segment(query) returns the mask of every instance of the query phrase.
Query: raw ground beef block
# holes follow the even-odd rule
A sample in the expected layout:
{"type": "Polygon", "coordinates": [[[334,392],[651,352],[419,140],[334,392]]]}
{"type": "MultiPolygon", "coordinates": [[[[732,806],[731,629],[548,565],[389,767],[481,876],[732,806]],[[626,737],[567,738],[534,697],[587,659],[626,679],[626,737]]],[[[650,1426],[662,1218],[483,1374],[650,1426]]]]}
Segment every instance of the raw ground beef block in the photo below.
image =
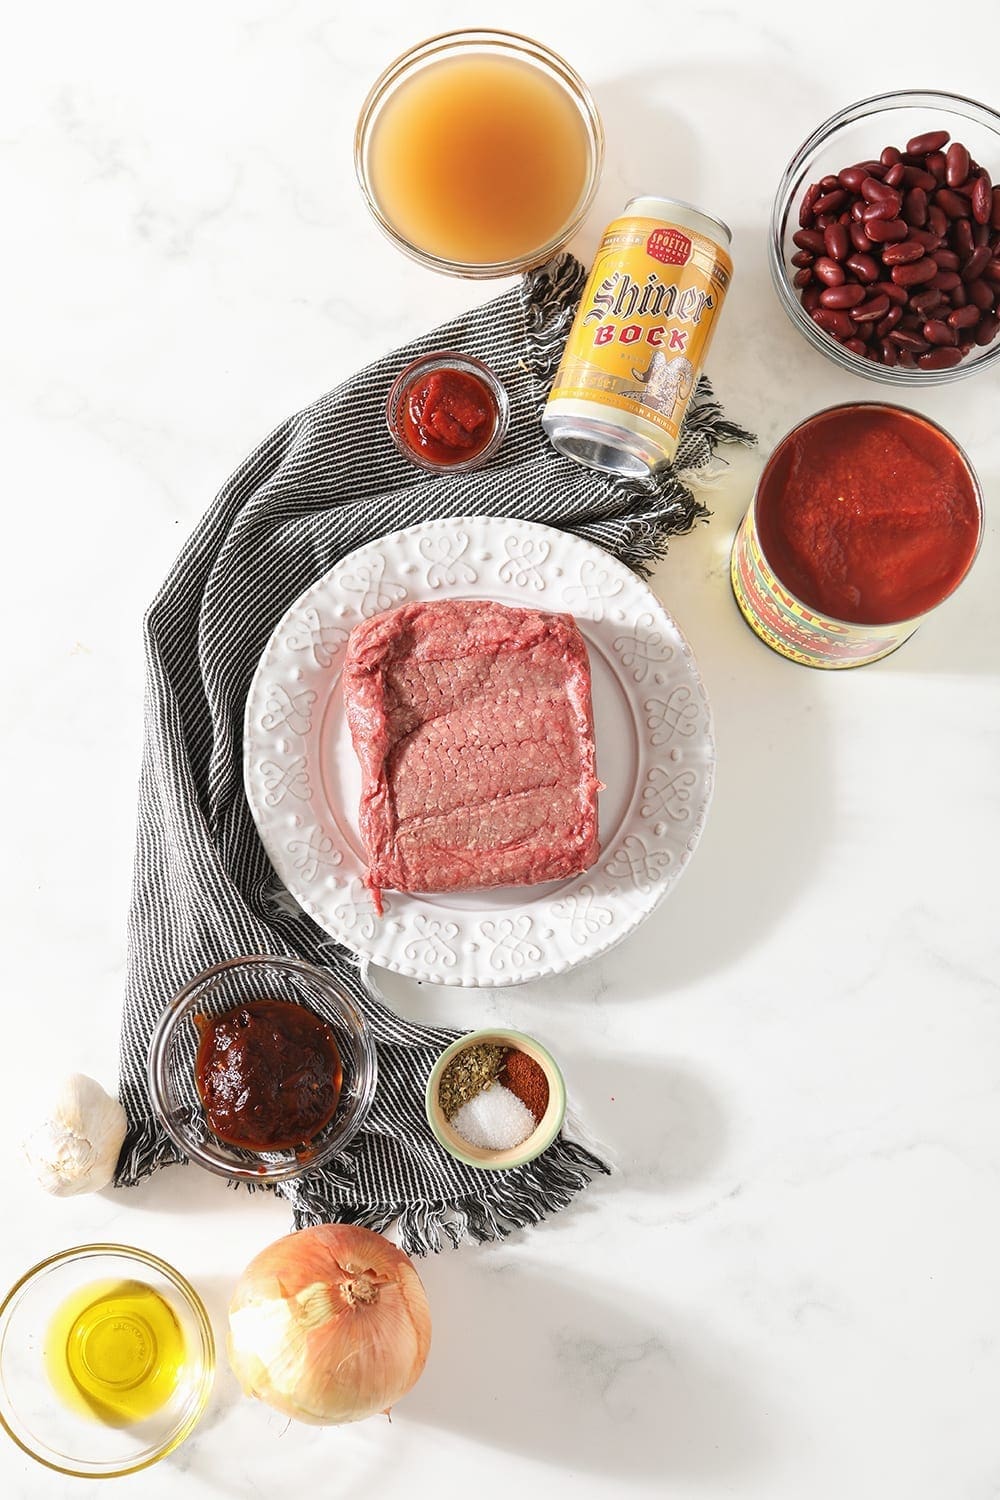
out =
{"type": "Polygon", "coordinates": [[[530,884],[576,875],[590,867],[597,857],[597,791],[589,662],[585,642],[572,617],[480,601],[460,600],[406,604],[356,625],[348,641],[343,677],[346,714],[363,775],[359,822],[369,864],[369,887],[430,892],[530,884]]]}

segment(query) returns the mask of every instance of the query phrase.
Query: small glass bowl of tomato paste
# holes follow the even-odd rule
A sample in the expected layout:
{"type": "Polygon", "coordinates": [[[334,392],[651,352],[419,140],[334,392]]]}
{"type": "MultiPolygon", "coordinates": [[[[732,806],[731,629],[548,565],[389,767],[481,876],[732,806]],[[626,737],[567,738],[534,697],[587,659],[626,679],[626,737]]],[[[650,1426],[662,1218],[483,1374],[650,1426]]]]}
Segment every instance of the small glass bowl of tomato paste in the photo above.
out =
{"type": "Polygon", "coordinates": [[[400,373],[390,389],[385,409],[388,429],[398,449],[417,466],[435,472],[465,472],[480,467],[494,455],[504,440],[509,422],[509,403],[505,387],[486,364],[470,355],[440,350],[415,360],[400,373]]]}
{"type": "Polygon", "coordinates": [[[815,667],[840,669],[867,664],[890,654],[913,634],[922,620],[956,590],[976,559],[983,532],[983,497],[978,478],[963,450],[944,430],[920,414],[884,402],[836,405],[804,420],[780,441],[765,465],[750,506],[736,534],[731,557],[731,581],[738,606],[753,631],[772,649],[795,662],[815,667]]]}
{"type": "MultiPolygon", "coordinates": [[[[261,1184],[286,1180],[316,1169],[346,1147],[360,1129],[371,1106],[377,1082],[377,1062],[372,1032],[349,988],[330,973],[291,957],[251,955],[223,961],[196,975],[167,1003],[151,1040],[148,1068],[149,1086],[155,1117],[178,1151],[201,1166],[224,1177],[261,1184]],[[230,1143],[213,1132],[201,1091],[198,1070],[200,1042],[207,1026],[244,1010],[275,1003],[305,1012],[305,1022],[317,1017],[333,1033],[341,1074],[334,1113],[317,1133],[301,1145],[251,1148],[230,1143]]],[[[270,1064],[269,1099],[287,1100],[295,1079],[281,1079],[280,1068],[287,1065],[301,1071],[302,1053],[294,1037],[277,1036],[270,1064]]]]}

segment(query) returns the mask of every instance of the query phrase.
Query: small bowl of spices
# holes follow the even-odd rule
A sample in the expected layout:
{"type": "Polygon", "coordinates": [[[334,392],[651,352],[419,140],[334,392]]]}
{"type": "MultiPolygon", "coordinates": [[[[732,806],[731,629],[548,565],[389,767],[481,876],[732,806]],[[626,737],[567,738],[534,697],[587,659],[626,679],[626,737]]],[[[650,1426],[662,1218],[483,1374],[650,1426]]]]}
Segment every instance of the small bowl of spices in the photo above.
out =
{"type": "Polygon", "coordinates": [[[551,1055],[536,1040],[514,1030],[486,1029],[467,1034],[445,1049],[431,1073],[426,1090],[426,1113],[431,1130],[446,1152],[469,1166],[506,1170],[532,1161],[551,1144],[562,1125],[566,1107],[565,1087],[561,1072],[551,1055]]]}
{"type": "Polygon", "coordinates": [[[376,1054],[370,1029],[350,992],[330,974],[293,958],[254,955],[224,961],[195,976],[167,1005],[150,1043],[149,1088],[157,1117],[172,1141],[186,1156],[219,1175],[258,1183],[282,1181],[318,1167],[352,1141],[372,1104],[377,1080],[376,1054]]]}
{"type": "Polygon", "coordinates": [[[505,388],[490,368],[475,357],[455,352],[439,351],[414,360],[397,377],[389,390],[386,407],[386,420],[390,434],[398,449],[417,466],[433,472],[465,472],[480,467],[501,447],[509,422],[509,402],[505,388]]]}

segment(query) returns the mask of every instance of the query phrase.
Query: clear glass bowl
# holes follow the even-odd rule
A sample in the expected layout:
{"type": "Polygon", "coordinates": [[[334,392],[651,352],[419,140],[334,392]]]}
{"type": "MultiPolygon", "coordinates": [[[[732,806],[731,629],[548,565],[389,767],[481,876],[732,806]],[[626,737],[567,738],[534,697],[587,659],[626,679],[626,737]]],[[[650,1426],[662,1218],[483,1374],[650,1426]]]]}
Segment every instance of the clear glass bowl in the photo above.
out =
{"type": "Polygon", "coordinates": [[[204,1413],[211,1392],[215,1366],[215,1347],[211,1326],[203,1304],[191,1285],[170,1265],[150,1253],[120,1244],[90,1244],[62,1251],[33,1267],[16,1282],[0,1304],[0,1423],[18,1446],[39,1463],[72,1477],[105,1478],[136,1472],[162,1459],[186,1439],[204,1413]],[[111,1426],[65,1403],[50,1383],[45,1360],[46,1335],[55,1315],[72,1296],[90,1284],[105,1281],[138,1281],[152,1288],[171,1306],[183,1333],[186,1359],[172,1396],[154,1415],[123,1426],[111,1426]]]}
{"type": "Polygon", "coordinates": [[[595,103],[586,83],[565,60],[542,44],[517,33],[486,29],[456,31],[434,36],[394,60],[377,79],[364,102],[356,128],[354,150],[356,174],[369,209],[382,231],[405,253],[430,268],[452,275],[481,279],[511,276],[543,262],[564,246],[581,225],[592,204],[600,180],[604,151],[603,127],[595,103]],[[584,126],[589,148],[587,173],[573,214],[552,238],[516,259],[483,263],[452,261],[426,250],[399,232],[380,203],[372,178],[372,145],[381,111],[393,92],[432,62],[473,55],[515,58],[536,68],[560,85],[575,104],[584,126]]]}
{"type": "Polygon", "coordinates": [[[562,1073],[549,1052],[534,1039],[517,1031],[500,1028],[488,1028],[465,1034],[445,1049],[437,1061],[428,1079],[425,1095],[426,1114],[429,1126],[441,1146],[457,1160],[474,1167],[496,1170],[508,1169],[529,1163],[551,1145],[562,1126],[566,1110],[566,1091],[562,1073]],[[500,1045],[520,1051],[533,1059],[545,1073],[549,1087],[548,1104],[534,1131],[518,1145],[503,1151],[492,1151],[468,1143],[449,1123],[439,1102],[439,1085],[444,1070],[457,1054],[476,1044],[500,1045]]]}
{"type": "Polygon", "coordinates": [[[371,1029],[346,990],[330,974],[293,958],[254,955],[224,961],[195,976],[170,1002],[160,1018],[150,1046],[148,1076],[153,1107],[162,1126],[184,1155],[207,1169],[227,1178],[262,1183],[282,1181],[316,1169],[345,1148],[359,1131],[373,1101],[377,1080],[377,1060],[371,1029]],[[277,999],[301,1004],[326,1021],[334,1031],[343,1067],[343,1085],[337,1109],[330,1123],[306,1146],[259,1153],[225,1144],[210,1131],[196,1085],[195,1063],[200,1037],[193,1018],[197,1015],[217,1016],[255,999],[277,999]]]}
{"type": "Polygon", "coordinates": [[[990,367],[1000,356],[1000,337],[988,346],[976,348],[958,365],[939,371],[884,366],[847,350],[822,330],[804,310],[792,281],[791,255],[797,250],[791,238],[798,229],[798,209],[808,184],[860,161],[876,158],[888,144],[903,149],[908,138],[942,128],[964,144],[997,183],[1000,179],[1000,114],[976,101],[942,92],[900,90],[869,98],[848,106],[822,123],[798,150],[781,178],[772,209],[769,242],[769,260],[773,284],[789,318],[815,348],[846,370],[887,384],[917,388],[958,380],[990,367]]]}
{"type": "Polygon", "coordinates": [[[481,467],[497,452],[507,433],[509,422],[509,400],[503,384],[484,362],[471,356],[451,351],[438,351],[412,361],[397,377],[390,388],[386,405],[386,420],[389,432],[397,448],[416,466],[437,473],[462,473],[481,467]],[[416,450],[407,439],[402,421],[402,405],[409,391],[415,382],[439,370],[455,370],[472,376],[482,382],[492,396],[496,412],[494,429],[487,444],[473,456],[463,461],[441,463],[416,450]]]}

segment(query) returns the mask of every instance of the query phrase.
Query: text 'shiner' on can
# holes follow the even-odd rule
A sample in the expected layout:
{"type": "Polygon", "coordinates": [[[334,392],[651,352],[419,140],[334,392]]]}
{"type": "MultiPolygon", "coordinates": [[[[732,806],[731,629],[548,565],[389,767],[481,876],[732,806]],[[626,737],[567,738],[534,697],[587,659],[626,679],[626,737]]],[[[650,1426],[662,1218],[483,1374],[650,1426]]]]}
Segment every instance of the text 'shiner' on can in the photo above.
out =
{"type": "Polygon", "coordinates": [[[733,272],[728,227],[692,206],[664,198],[643,197],[630,200],[622,216],[608,225],[591,270],[542,419],[543,427],[556,449],[587,466],[610,473],[643,477],[673,460],[685,411],[693,395],[733,272]]]}

